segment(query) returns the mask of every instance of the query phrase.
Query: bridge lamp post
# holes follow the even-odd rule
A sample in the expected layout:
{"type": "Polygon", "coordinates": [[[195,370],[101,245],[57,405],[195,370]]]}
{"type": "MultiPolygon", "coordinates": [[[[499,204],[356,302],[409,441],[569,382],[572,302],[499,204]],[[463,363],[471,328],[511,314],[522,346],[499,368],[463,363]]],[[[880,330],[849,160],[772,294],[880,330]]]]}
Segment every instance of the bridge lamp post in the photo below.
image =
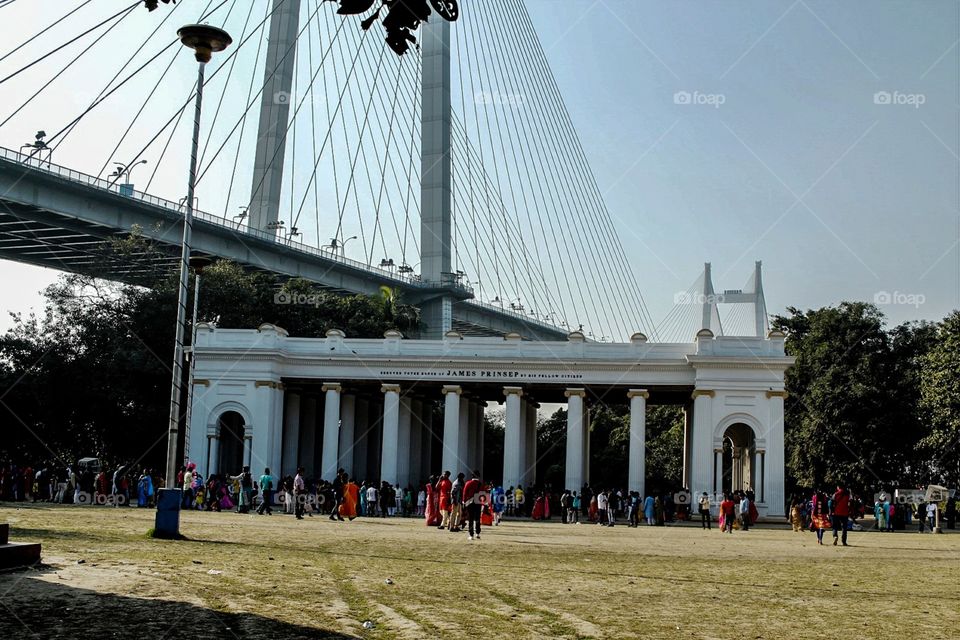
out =
{"type": "Polygon", "coordinates": [[[193,24],[182,27],[177,34],[184,46],[194,50],[198,68],[194,124],[185,211],[179,284],[175,346],[174,352],[166,465],[166,495],[159,498],[155,534],[159,536],[174,537],[179,536],[179,518],[180,492],[176,487],[176,478],[178,466],[177,454],[179,437],[180,403],[183,382],[184,348],[184,338],[186,323],[186,307],[188,300],[189,273],[194,202],[196,182],[202,103],[206,64],[211,60],[213,53],[223,51],[232,43],[232,39],[227,32],[213,26],[193,24]]]}

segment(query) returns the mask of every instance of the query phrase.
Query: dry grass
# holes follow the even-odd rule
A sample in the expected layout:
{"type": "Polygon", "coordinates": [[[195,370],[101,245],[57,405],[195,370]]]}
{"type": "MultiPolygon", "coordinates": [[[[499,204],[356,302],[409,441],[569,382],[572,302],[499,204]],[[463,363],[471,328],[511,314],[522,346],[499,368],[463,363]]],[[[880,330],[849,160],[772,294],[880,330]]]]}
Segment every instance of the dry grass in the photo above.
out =
{"type": "Polygon", "coordinates": [[[0,521],[10,521],[15,540],[43,542],[45,570],[0,574],[0,638],[41,637],[245,638],[350,637],[391,638],[842,638],[960,637],[960,535],[852,533],[850,548],[815,545],[815,536],[771,528],[729,535],[687,527],[629,529],[519,522],[485,530],[482,541],[468,542],[466,536],[425,528],[420,520],[361,520],[337,524],[318,517],[299,522],[288,516],[185,513],[181,523],[186,542],[151,540],[144,535],[154,521],[152,511],[88,507],[0,508],[0,521]],[[376,623],[373,631],[362,628],[366,620],[376,623]]]}

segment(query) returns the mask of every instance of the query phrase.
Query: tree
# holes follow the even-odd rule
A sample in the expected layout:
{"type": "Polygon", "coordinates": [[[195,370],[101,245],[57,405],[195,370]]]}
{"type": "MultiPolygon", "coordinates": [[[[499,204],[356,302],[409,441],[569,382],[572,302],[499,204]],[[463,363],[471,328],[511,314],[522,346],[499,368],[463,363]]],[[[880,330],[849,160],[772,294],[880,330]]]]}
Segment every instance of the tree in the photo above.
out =
{"type": "MultiPolygon", "coordinates": [[[[157,281],[151,289],[112,283],[78,275],[66,275],[45,291],[46,307],[43,317],[14,317],[14,327],[0,338],[0,380],[8,391],[0,403],[12,435],[0,442],[0,456],[37,461],[47,459],[65,465],[82,456],[97,455],[113,466],[126,462],[160,467],[165,450],[178,278],[174,273],[157,281]]],[[[418,310],[401,303],[398,296],[336,296],[300,279],[281,282],[275,275],[246,271],[234,263],[220,261],[203,270],[198,318],[225,328],[255,328],[265,322],[277,324],[295,336],[322,337],[331,328],[343,329],[349,337],[380,338],[388,328],[414,335],[419,329],[418,310]]]]}
{"type": "Polygon", "coordinates": [[[929,427],[920,444],[923,458],[930,463],[931,479],[956,487],[960,482],[960,454],[957,449],[960,444],[960,311],[955,311],[944,319],[937,329],[933,346],[922,358],[920,378],[920,403],[921,415],[929,427]]]}
{"type": "Polygon", "coordinates": [[[788,316],[774,317],[773,327],[787,332],[786,351],[796,358],[796,364],[786,372],[786,385],[789,395],[785,408],[785,439],[788,476],[796,485],[809,488],[845,482],[860,491],[901,485],[922,475],[916,462],[916,446],[923,434],[915,409],[918,354],[925,350],[931,331],[926,325],[903,325],[889,333],[884,330],[884,317],[873,304],[845,302],[837,306],[803,312],[791,307],[788,316]]]}

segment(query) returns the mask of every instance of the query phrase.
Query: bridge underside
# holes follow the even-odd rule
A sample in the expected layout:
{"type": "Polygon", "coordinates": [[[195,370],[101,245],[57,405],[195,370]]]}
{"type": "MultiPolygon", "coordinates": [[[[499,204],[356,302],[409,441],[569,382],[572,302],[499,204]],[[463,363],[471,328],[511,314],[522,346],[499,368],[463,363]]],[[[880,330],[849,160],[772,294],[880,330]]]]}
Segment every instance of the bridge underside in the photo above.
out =
{"type": "MultiPolygon", "coordinates": [[[[42,169],[0,158],[0,258],[145,287],[178,267],[183,214],[176,204],[141,194],[121,196],[109,183],[78,174],[67,177],[54,172],[67,170],[57,167],[42,169]],[[137,228],[150,246],[131,246],[122,242],[137,228]]],[[[249,269],[271,272],[286,278],[303,278],[335,293],[377,295],[382,284],[403,292],[405,302],[418,305],[440,293],[437,289],[390,272],[371,269],[363,264],[319,252],[307,246],[279,241],[273,234],[234,227],[228,220],[200,213],[194,221],[193,255],[229,259],[249,269]]],[[[492,336],[516,332],[529,339],[554,340],[565,339],[567,331],[496,308],[471,301],[459,290],[453,313],[453,328],[468,336],[492,336]]]]}

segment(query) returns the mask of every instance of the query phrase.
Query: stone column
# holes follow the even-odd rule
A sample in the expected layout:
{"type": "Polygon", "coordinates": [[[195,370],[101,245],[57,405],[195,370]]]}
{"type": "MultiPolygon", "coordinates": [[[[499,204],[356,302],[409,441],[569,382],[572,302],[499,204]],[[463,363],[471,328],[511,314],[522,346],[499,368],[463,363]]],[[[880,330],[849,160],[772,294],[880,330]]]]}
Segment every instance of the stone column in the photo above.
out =
{"type": "Polygon", "coordinates": [[[527,486],[527,467],[528,459],[527,448],[528,416],[529,400],[523,396],[520,401],[520,422],[519,451],[518,455],[520,472],[519,481],[526,489],[527,486]]]}
{"type": "Polygon", "coordinates": [[[758,478],[759,489],[756,496],[758,502],[765,503],[765,451],[761,449],[762,450],[757,450],[758,458],[757,476],[758,478]]]}
{"type": "Polygon", "coordinates": [[[344,394],[341,399],[338,467],[344,469],[353,479],[354,475],[353,455],[355,444],[356,395],[351,394],[344,394]]]}
{"type": "Polygon", "coordinates": [[[764,490],[768,517],[783,517],[786,511],[784,478],[785,470],[784,443],[784,400],[787,394],[785,391],[768,391],[769,403],[769,421],[766,439],[765,460],[766,474],[764,490]]]}
{"type": "Polygon", "coordinates": [[[743,488],[742,475],[742,463],[743,449],[740,447],[732,447],[732,465],[731,486],[731,490],[735,491],[743,488]]]}
{"type": "Polygon", "coordinates": [[[691,488],[691,472],[690,465],[691,459],[690,455],[692,440],[692,421],[693,415],[691,407],[685,406],[683,409],[684,422],[683,441],[683,461],[682,482],[685,487],[691,488]]]}
{"type": "Polygon", "coordinates": [[[322,447],[321,478],[332,482],[338,469],[339,457],[338,453],[340,418],[340,403],[341,385],[337,383],[323,383],[322,390],[325,394],[324,418],[322,447]]]}
{"type": "Polygon", "coordinates": [[[354,472],[360,482],[368,479],[367,448],[369,441],[368,433],[370,426],[368,400],[364,397],[357,397],[355,401],[354,418],[354,449],[352,453],[354,472]]]}
{"type": "Polygon", "coordinates": [[[524,467],[524,486],[528,488],[536,484],[536,463],[537,459],[536,450],[537,412],[539,405],[531,400],[528,400],[526,404],[526,412],[525,421],[526,425],[525,434],[525,443],[524,450],[525,454],[524,467]]]}
{"type": "Polygon", "coordinates": [[[252,425],[244,425],[243,448],[243,464],[251,468],[251,472],[253,472],[252,463],[252,452],[253,430],[252,425]]]}
{"type": "Polygon", "coordinates": [[[282,447],[282,467],[276,472],[282,476],[287,475],[295,475],[298,464],[298,454],[300,442],[300,420],[301,398],[299,393],[285,391],[285,402],[282,447]]]}
{"type": "Polygon", "coordinates": [[[219,473],[219,428],[216,432],[208,436],[209,440],[208,444],[209,450],[209,463],[207,469],[207,478],[213,474],[219,473]]]}
{"type": "Polygon", "coordinates": [[[582,478],[585,483],[590,484],[590,462],[591,458],[590,435],[590,431],[591,419],[589,406],[585,399],[583,402],[583,411],[582,430],[583,436],[582,459],[582,478]]]}
{"type": "Polygon", "coordinates": [[[410,483],[411,427],[411,411],[410,400],[405,397],[400,399],[398,427],[397,468],[397,477],[394,481],[399,489],[405,488],[410,483]]]}
{"type": "Polygon", "coordinates": [[[521,450],[521,409],[523,390],[519,387],[505,387],[503,392],[506,397],[505,422],[504,458],[503,469],[503,487],[506,489],[512,486],[516,487],[521,481],[521,460],[520,456],[521,450]]]}
{"type": "Polygon", "coordinates": [[[461,387],[457,385],[446,385],[441,390],[444,395],[444,411],[442,468],[438,472],[450,471],[455,478],[459,466],[458,461],[461,455],[459,447],[460,442],[459,435],[461,397],[461,387]]]}
{"type": "Polygon", "coordinates": [[[694,401],[690,459],[691,461],[691,484],[689,488],[692,493],[698,495],[705,491],[709,491],[713,481],[711,477],[711,459],[713,455],[713,432],[712,399],[716,392],[710,390],[698,389],[693,392],[694,401]]]}
{"type": "Polygon", "coordinates": [[[645,439],[646,417],[646,404],[649,394],[645,389],[630,389],[627,395],[630,401],[630,423],[628,467],[628,491],[638,491],[641,496],[645,496],[645,439]]]}
{"type": "Polygon", "coordinates": [[[476,467],[478,438],[477,433],[477,426],[476,403],[470,400],[468,407],[467,450],[466,460],[467,476],[469,479],[471,471],[476,467]]]}
{"type": "Polygon", "coordinates": [[[316,464],[315,457],[317,422],[317,397],[306,395],[301,398],[301,416],[299,454],[300,465],[304,467],[308,474],[312,476],[316,474],[316,464]]]}
{"type": "Polygon", "coordinates": [[[565,390],[565,395],[568,399],[568,412],[565,478],[565,488],[572,491],[581,489],[584,481],[583,470],[584,448],[584,406],[585,390],[581,388],[574,388],[565,390]]]}
{"type": "Polygon", "coordinates": [[[481,479],[486,480],[485,476],[483,476],[485,431],[485,402],[481,401],[476,404],[477,422],[477,445],[476,468],[481,474],[481,479]]]}
{"type": "Polygon", "coordinates": [[[714,487],[712,495],[723,494],[723,448],[714,448],[714,487]]]}
{"type": "Polygon", "coordinates": [[[469,479],[468,459],[470,454],[469,449],[469,428],[471,405],[471,401],[461,394],[460,399],[458,431],[458,456],[455,469],[451,469],[452,477],[455,477],[460,471],[466,473],[469,479]]]}
{"type": "Polygon", "coordinates": [[[399,426],[400,416],[400,386],[396,384],[384,384],[381,388],[384,398],[382,429],[383,436],[382,441],[380,479],[392,483],[397,482],[398,472],[399,426]]]}
{"type": "MultiPolygon", "coordinates": [[[[422,473],[422,401],[418,399],[411,399],[409,403],[410,411],[409,446],[409,463],[408,482],[413,485],[415,489],[420,484],[422,473]]],[[[416,497],[416,490],[413,495],[416,497]]]]}
{"type": "Polygon", "coordinates": [[[433,427],[433,405],[432,401],[424,401],[422,404],[422,411],[421,415],[423,423],[422,440],[423,446],[421,473],[421,478],[426,481],[434,470],[432,461],[433,457],[434,434],[433,427]]]}

